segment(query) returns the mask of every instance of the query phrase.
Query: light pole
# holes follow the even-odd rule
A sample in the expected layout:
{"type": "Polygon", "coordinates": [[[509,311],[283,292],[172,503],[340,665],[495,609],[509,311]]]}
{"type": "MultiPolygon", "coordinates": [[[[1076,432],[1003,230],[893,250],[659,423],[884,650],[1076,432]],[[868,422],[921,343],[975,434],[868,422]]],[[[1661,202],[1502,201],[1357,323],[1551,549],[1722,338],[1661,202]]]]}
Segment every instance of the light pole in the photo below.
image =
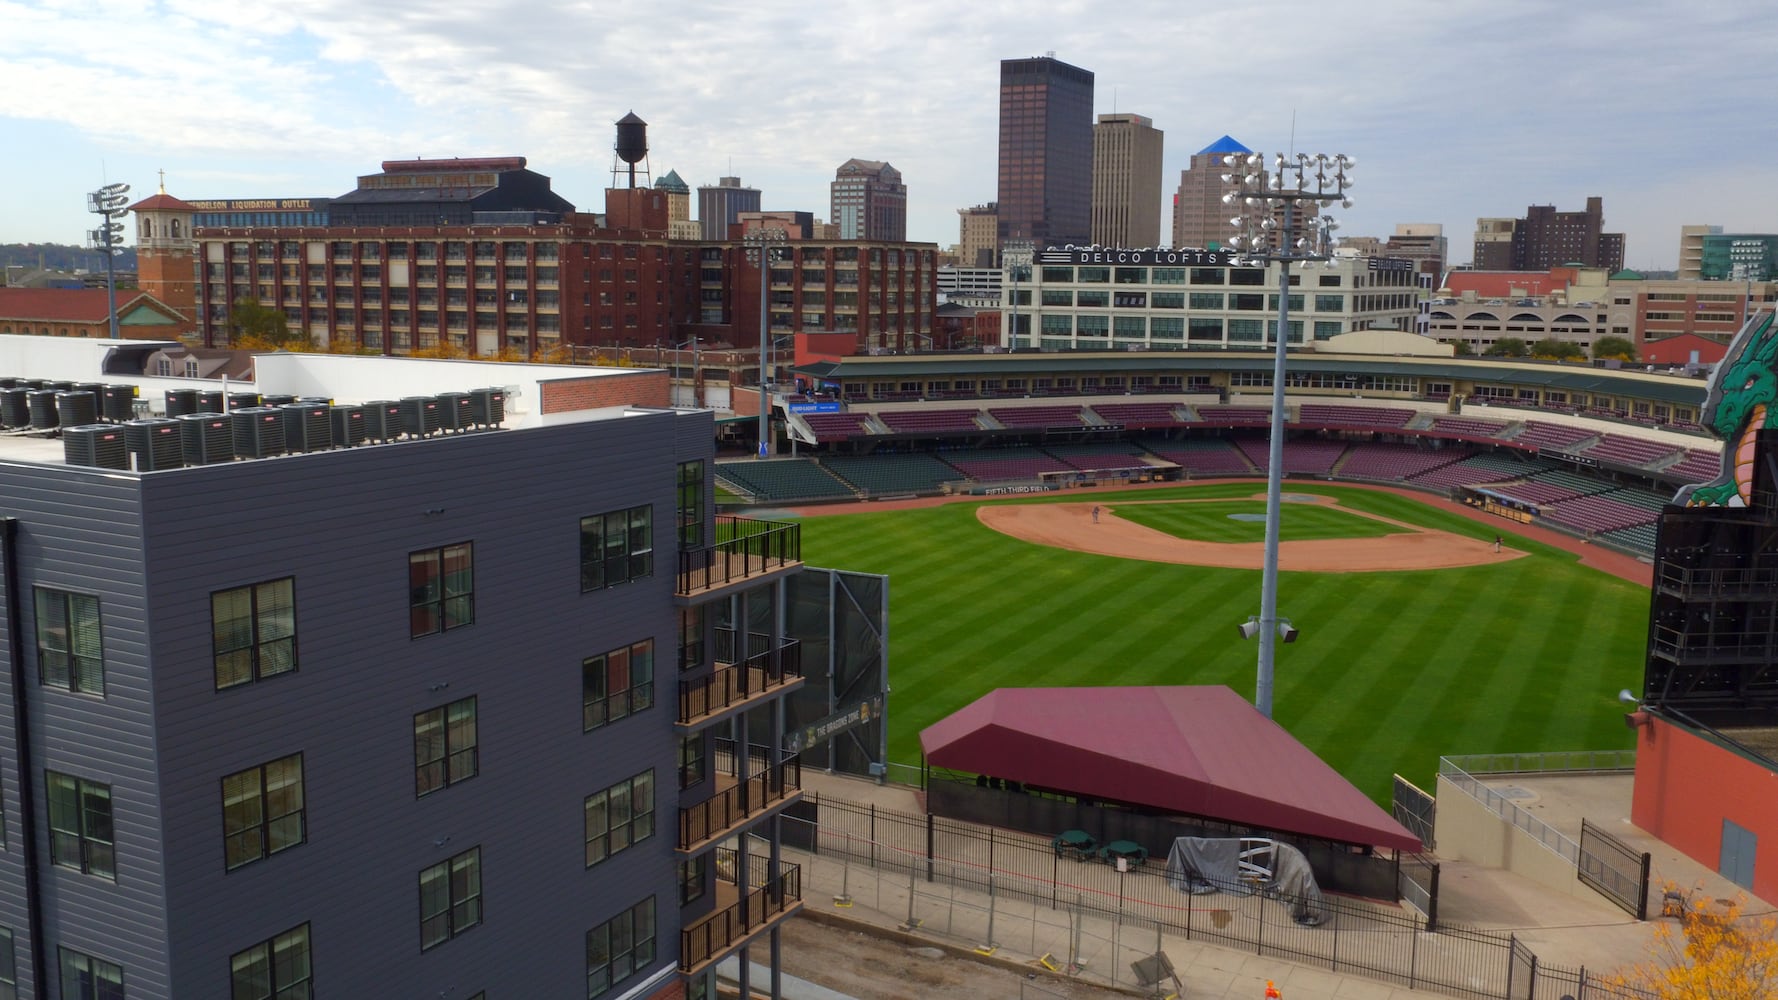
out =
{"type": "Polygon", "coordinates": [[[1259,644],[1255,705],[1269,719],[1272,715],[1274,659],[1276,640],[1295,641],[1296,629],[1276,612],[1283,448],[1286,430],[1284,401],[1289,330],[1290,263],[1332,260],[1334,220],[1319,210],[1336,202],[1349,208],[1350,173],[1356,162],[1344,154],[1297,154],[1293,160],[1277,153],[1269,179],[1262,154],[1252,154],[1232,162],[1241,173],[1223,174],[1224,183],[1238,183],[1238,189],[1224,196],[1224,203],[1238,207],[1240,214],[1229,221],[1241,232],[1227,242],[1245,262],[1278,264],[1278,316],[1276,329],[1267,490],[1265,546],[1260,615],[1241,629],[1243,637],[1258,634],[1259,644]],[[1306,235],[1296,236],[1298,211],[1307,209],[1301,227],[1306,235]]]}
{"type": "Polygon", "coordinates": [[[97,229],[88,232],[90,245],[104,253],[106,262],[106,280],[108,300],[109,334],[111,339],[119,339],[116,299],[114,258],[121,250],[122,219],[127,213],[127,194],[130,186],[125,183],[111,183],[87,195],[88,211],[101,216],[103,220],[97,229]]]}
{"type": "Polygon", "coordinates": [[[788,236],[781,228],[760,228],[747,233],[743,238],[749,262],[756,265],[760,272],[760,299],[759,314],[760,336],[760,363],[759,458],[766,458],[770,452],[770,402],[768,384],[769,346],[769,313],[768,306],[770,265],[779,259],[788,236]]]}

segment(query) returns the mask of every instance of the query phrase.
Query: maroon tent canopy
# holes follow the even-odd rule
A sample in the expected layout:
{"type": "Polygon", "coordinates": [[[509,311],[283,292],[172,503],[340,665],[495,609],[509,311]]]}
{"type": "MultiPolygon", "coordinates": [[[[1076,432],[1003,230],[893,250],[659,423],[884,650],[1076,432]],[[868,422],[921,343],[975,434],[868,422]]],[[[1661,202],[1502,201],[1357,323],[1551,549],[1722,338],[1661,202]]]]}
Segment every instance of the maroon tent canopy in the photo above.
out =
{"type": "Polygon", "coordinates": [[[1045,688],[1000,688],[922,731],[921,746],[930,765],[1145,807],[1354,844],[1419,851],[1420,841],[1332,768],[1225,685],[1208,686],[1045,688]]]}

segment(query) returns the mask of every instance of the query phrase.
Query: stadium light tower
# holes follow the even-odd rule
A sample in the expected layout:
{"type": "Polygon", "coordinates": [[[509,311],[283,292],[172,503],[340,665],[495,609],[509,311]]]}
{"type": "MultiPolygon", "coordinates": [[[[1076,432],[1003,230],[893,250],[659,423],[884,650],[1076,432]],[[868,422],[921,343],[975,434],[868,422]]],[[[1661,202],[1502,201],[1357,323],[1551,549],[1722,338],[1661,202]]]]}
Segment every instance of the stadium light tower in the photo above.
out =
{"type": "Polygon", "coordinates": [[[87,195],[87,210],[102,217],[99,227],[88,232],[89,244],[104,253],[106,262],[106,283],[108,298],[109,335],[111,339],[120,339],[117,313],[114,258],[123,250],[121,242],[123,225],[120,220],[127,214],[129,184],[112,182],[87,195]]]}
{"type": "Polygon", "coordinates": [[[764,459],[770,454],[770,393],[768,385],[768,374],[770,362],[770,341],[768,300],[769,290],[769,274],[772,263],[782,260],[788,236],[782,228],[762,228],[746,233],[743,238],[748,260],[760,268],[760,365],[759,458],[764,459]]]}
{"type": "Polygon", "coordinates": [[[1278,316],[1274,332],[1275,348],[1267,489],[1265,547],[1260,614],[1241,629],[1243,637],[1259,636],[1255,705],[1269,719],[1272,715],[1274,653],[1277,640],[1295,641],[1296,628],[1276,612],[1285,408],[1286,359],[1289,336],[1290,265],[1294,262],[1332,261],[1334,220],[1320,210],[1336,203],[1349,209],[1350,174],[1356,162],[1345,154],[1302,154],[1290,158],[1278,153],[1268,175],[1263,154],[1235,158],[1232,164],[1238,172],[1221,175],[1224,182],[1238,186],[1222,199],[1240,213],[1229,221],[1240,233],[1227,241],[1241,262],[1278,265],[1278,316]]]}

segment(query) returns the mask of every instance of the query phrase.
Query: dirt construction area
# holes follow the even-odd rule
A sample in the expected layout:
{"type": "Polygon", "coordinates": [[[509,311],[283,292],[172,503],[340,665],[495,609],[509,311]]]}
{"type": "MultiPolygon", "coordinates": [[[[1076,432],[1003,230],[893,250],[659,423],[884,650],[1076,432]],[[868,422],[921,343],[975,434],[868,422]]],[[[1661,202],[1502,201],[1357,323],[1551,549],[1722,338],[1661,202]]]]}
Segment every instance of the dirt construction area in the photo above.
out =
{"type": "MultiPolygon", "coordinates": [[[[1263,568],[1264,543],[1217,543],[1180,538],[1119,517],[1116,511],[1139,501],[1121,500],[1111,504],[1059,503],[981,506],[976,515],[984,525],[1009,536],[1044,545],[1102,555],[1159,562],[1241,569],[1263,568]]],[[[1525,555],[1508,547],[1497,553],[1489,541],[1419,527],[1350,508],[1340,508],[1348,514],[1397,526],[1406,530],[1380,537],[1282,541],[1279,550],[1279,569],[1286,571],[1317,572],[1365,572],[1455,568],[1498,562],[1525,555]]],[[[1335,504],[1335,498],[1308,494],[1286,497],[1286,502],[1335,504]]]]}

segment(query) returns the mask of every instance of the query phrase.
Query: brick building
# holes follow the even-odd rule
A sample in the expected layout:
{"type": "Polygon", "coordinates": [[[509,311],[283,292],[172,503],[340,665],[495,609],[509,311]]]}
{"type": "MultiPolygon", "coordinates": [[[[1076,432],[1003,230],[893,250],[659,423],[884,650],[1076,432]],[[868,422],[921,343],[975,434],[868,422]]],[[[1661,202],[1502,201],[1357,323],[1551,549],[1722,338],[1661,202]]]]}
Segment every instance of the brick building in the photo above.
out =
{"type": "Polygon", "coordinates": [[[1623,233],[1603,233],[1602,198],[1596,196],[1587,198],[1585,210],[1561,213],[1552,205],[1530,205],[1524,217],[1517,219],[1479,219],[1474,246],[1474,267],[1486,270],[1542,270],[1572,264],[1616,270],[1623,268],[1625,246],[1623,233]]]}

